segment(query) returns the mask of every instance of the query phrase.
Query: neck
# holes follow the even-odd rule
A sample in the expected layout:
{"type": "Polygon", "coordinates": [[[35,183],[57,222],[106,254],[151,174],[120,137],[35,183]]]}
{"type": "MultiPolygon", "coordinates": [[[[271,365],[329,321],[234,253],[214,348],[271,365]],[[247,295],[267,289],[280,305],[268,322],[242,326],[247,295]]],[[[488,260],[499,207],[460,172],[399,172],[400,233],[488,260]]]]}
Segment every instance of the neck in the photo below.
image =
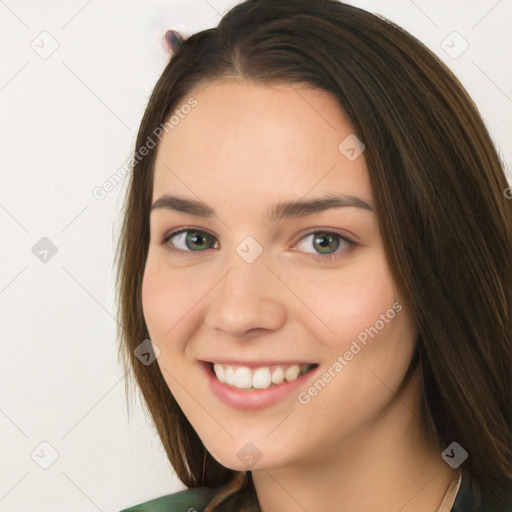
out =
{"type": "Polygon", "coordinates": [[[252,477],[262,512],[295,512],[302,510],[309,512],[333,510],[340,512],[450,512],[455,495],[447,496],[441,509],[439,508],[448,488],[458,475],[441,457],[442,448],[422,437],[418,408],[419,398],[417,377],[415,376],[399,398],[390,407],[385,415],[369,424],[360,427],[337,446],[327,445],[313,454],[302,454],[292,463],[283,466],[254,471],[252,477]]]}

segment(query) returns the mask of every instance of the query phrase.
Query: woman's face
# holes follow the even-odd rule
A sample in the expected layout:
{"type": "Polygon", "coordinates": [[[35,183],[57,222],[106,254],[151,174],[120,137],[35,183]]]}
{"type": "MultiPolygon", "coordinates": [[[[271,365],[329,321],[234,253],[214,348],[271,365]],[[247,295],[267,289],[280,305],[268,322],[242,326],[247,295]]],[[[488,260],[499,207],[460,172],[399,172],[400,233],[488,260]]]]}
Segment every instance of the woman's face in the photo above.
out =
{"type": "Polygon", "coordinates": [[[352,134],[352,129],[333,96],[324,91],[289,85],[267,86],[224,80],[197,88],[191,95],[197,103],[193,108],[182,108],[169,131],[163,135],[157,153],[152,204],[167,194],[183,201],[162,202],[151,211],[149,251],[143,279],[143,311],[151,340],[160,352],[156,361],[174,397],[210,453],[222,464],[235,470],[260,469],[322,460],[342,449],[346,440],[362,433],[373,424],[401,383],[411,358],[416,333],[390,275],[378,226],[364,153],[352,134]],[[319,365],[298,379],[295,364],[319,365]],[[222,383],[210,373],[208,362],[217,363],[218,374],[232,383],[222,383]],[[276,206],[303,201],[305,206],[276,206]]]}

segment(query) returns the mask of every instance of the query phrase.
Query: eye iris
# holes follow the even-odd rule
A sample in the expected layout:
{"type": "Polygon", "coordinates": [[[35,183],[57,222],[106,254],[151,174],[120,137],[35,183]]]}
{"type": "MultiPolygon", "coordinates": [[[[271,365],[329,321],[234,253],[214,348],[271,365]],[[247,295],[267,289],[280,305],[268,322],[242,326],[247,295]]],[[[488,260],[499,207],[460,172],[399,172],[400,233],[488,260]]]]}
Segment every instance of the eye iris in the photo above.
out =
{"type": "Polygon", "coordinates": [[[327,233],[321,233],[314,237],[314,241],[315,247],[319,252],[324,253],[329,253],[331,250],[334,251],[339,247],[340,242],[339,238],[335,235],[327,233]],[[316,246],[317,242],[321,245],[318,247],[316,246]],[[334,240],[334,247],[332,247],[332,243],[334,240]]]}
{"type": "Polygon", "coordinates": [[[203,249],[208,247],[208,239],[209,235],[198,231],[189,231],[186,236],[186,240],[185,241],[187,248],[192,249],[196,248],[203,249]],[[195,244],[197,243],[200,247],[194,246],[191,247],[191,243],[195,244]],[[206,239],[206,242],[203,241],[206,239]]]}

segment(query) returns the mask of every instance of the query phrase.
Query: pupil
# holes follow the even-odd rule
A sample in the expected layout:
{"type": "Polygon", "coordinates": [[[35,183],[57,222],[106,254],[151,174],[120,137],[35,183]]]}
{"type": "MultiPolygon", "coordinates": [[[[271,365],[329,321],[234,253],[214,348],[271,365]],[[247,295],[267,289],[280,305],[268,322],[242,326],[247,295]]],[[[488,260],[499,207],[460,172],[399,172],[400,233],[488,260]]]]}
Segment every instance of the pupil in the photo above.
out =
{"type": "Polygon", "coordinates": [[[206,242],[201,243],[201,240],[203,240],[203,238],[207,238],[203,233],[191,231],[187,236],[186,239],[187,247],[190,248],[190,243],[197,244],[200,246],[208,245],[204,243],[206,242]]]}
{"type": "Polygon", "coordinates": [[[318,248],[319,252],[324,253],[329,253],[330,249],[335,251],[339,245],[339,239],[331,234],[326,233],[322,233],[314,239],[314,244],[319,243],[320,247],[318,248]],[[334,240],[334,247],[329,248],[329,246],[334,240]],[[329,241],[325,242],[326,238],[329,241]]]}

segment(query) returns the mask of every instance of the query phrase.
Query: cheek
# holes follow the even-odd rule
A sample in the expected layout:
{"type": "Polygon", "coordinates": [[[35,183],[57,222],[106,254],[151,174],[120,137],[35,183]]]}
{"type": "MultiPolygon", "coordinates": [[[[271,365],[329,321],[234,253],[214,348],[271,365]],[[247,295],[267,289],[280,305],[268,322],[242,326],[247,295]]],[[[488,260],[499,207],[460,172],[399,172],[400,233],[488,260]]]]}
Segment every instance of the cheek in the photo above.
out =
{"type": "MultiPolygon", "coordinates": [[[[162,341],[163,334],[175,323],[174,318],[178,312],[179,304],[180,287],[176,285],[170,277],[169,273],[164,272],[161,265],[156,258],[149,254],[144,272],[142,284],[142,301],[143,313],[150,336],[155,341],[162,341]]],[[[181,292],[181,297],[183,300],[183,292],[181,292]]]]}
{"type": "Polygon", "coordinates": [[[305,318],[311,318],[311,324],[314,328],[318,340],[330,347],[341,347],[350,342],[367,329],[375,325],[384,314],[390,317],[395,317],[395,311],[392,307],[396,301],[394,284],[385,260],[380,254],[368,254],[366,258],[362,258],[348,270],[344,269],[327,276],[319,274],[318,279],[312,283],[311,279],[303,283],[300,288],[310,311],[305,318]]]}
{"type": "Polygon", "coordinates": [[[150,337],[163,351],[179,350],[183,348],[178,340],[186,340],[191,334],[196,321],[197,305],[207,290],[199,278],[196,271],[187,272],[182,269],[171,269],[165,259],[165,254],[159,254],[158,250],[152,254],[150,249],[144,272],[141,291],[143,314],[150,337]]]}

